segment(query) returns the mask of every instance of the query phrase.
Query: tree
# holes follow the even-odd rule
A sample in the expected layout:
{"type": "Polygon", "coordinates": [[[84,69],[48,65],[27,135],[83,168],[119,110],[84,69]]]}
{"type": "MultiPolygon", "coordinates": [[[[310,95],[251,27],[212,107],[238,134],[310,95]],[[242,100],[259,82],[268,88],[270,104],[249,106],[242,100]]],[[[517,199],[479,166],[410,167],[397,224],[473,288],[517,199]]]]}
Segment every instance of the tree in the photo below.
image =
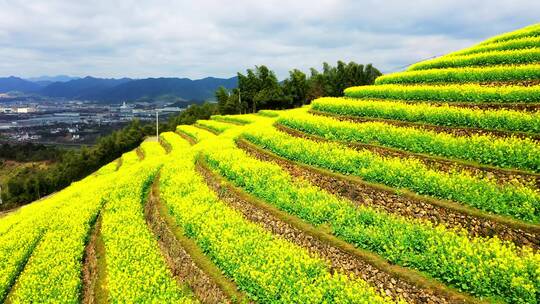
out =
{"type": "Polygon", "coordinates": [[[306,75],[298,69],[294,69],[289,72],[289,78],[283,82],[283,90],[285,95],[289,96],[293,107],[301,106],[307,103],[308,84],[306,75]]]}
{"type": "Polygon", "coordinates": [[[274,86],[276,87],[265,88],[260,91],[255,95],[254,102],[255,106],[254,111],[261,109],[282,109],[289,108],[291,104],[290,97],[284,94],[283,89],[279,86],[274,86]]]}
{"type": "Polygon", "coordinates": [[[254,104],[254,98],[256,94],[260,89],[259,81],[255,73],[252,69],[248,69],[246,76],[238,72],[238,88],[241,95],[242,102],[246,104],[247,111],[250,112],[253,110],[254,104]]]}
{"type": "Polygon", "coordinates": [[[229,92],[225,87],[221,86],[220,86],[215,93],[215,96],[218,104],[218,108],[220,113],[224,114],[226,113],[225,108],[227,103],[229,99],[229,92]]]}
{"type": "Polygon", "coordinates": [[[377,77],[383,74],[370,64],[365,66],[354,62],[350,62],[346,65],[343,61],[338,61],[336,66],[334,67],[325,62],[323,65],[323,70],[321,74],[312,69],[312,76],[309,80],[309,86],[308,95],[311,100],[323,96],[332,96],[337,97],[342,96],[345,89],[352,86],[369,85],[373,84],[376,77],[377,77]]]}
{"type": "Polygon", "coordinates": [[[195,104],[191,105],[183,111],[177,115],[170,118],[167,123],[166,128],[163,128],[163,130],[167,130],[174,131],[177,125],[187,124],[191,124],[195,123],[198,119],[209,119],[211,115],[218,114],[219,112],[217,104],[207,102],[202,105],[197,105],[195,104]]]}
{"type": "Polygon", "coordinates": [[[220,110],[221,115],[222,114],[239,114],[246,111],[243,110],[247,110],[244,106],[241,102],[240,92],[238,88],[235,89],[233,89],[231,93],[228,97],[227,101],[222,111],[220,110]]]}
{"type": "Polygon", "coordinates": [[[347,87],[373,84],[375,78],[382,74],[370,64],[365,66],[354,62],[346,63],[338,60],[336,67],[324,62],[321,73],[312,67],[309,79],[302,71],[295,69],[289,71],[289,77],[280,84],[274,72],[264,65],[257,66],[253,69],[247,69],[246,74],[238,73],[238,87],[230,93],[220,87],[216,93],[216,98],[218,102],[218,111],[222,114],[232,114],[254,112],[261,109],[280,109],[301,106],[308,103],[312,100],[324,96],[343,96],[344,91],[347,87]]]}
{"type": "MultiPolygon", "coordinates": [[[[143,140],[146,135],[154,134],[155,130],[153,126],[142,126],[139,121],[136,120],[131,122],[128,126],[105,137],[101,138],[95,146],[90,148],[84,147],[79,150],[71,150],[63,152],[59,160],[52,165],[44,169],[38,168],[25,168],[9,178],[6,183],[7,188],[2,190],[2,209],[14,207],[24,203],[30,202],[67,186],[71,183],[84,177],[106,164],[121,156],[121,154],[137,147],[143,140]]],[[[201,107],[203,111],[210,111],[211,106],[201,107]]]]}

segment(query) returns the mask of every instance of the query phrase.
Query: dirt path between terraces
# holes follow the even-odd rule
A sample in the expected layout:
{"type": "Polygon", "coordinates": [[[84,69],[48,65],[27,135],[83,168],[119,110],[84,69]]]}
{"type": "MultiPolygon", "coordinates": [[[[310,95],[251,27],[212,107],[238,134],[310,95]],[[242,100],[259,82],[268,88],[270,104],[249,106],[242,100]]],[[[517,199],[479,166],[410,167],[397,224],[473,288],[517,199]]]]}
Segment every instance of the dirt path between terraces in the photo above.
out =
{"type": "Polygon", "coordinates": [[[85,248],[82,272],[82,291],[81,302],[85,304],[102,303],[108,303],[108,295],[106,285],[106,265],[105,248],[101,233],[102,217],[100,213],[95,222],[90,234],[89,240],[85,248]]]}
{"type": "Polygon", "coordinates": [[[187,283],[199,300],[203,303],[234,303],[231,299],[237,295],[223,291],[232,288],[237,288],[232,283],[224,288],[217,283],[216,280],[207,274],[192,257],[188,251],[188,247],[197,247],[194,243],[190,242],[187,238],[176,234],[170,227],[171,223],[166,220],[163,215],[166,211],[159,198],[159,175],[155,180],[144,209],[145,217],[148,225],[150,229],[155,235],[162,253],[170,270],[180,285],[187,283]]]}

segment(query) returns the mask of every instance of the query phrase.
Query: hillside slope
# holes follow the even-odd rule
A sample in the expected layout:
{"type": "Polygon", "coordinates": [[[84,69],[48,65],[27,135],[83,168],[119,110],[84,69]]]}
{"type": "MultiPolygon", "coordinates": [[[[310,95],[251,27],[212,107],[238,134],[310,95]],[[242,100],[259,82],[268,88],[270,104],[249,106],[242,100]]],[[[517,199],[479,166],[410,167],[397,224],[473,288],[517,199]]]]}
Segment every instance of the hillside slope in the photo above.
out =
{"type": "Polygon", "coordinates": [[[483,303],[487,302],[538,303],[540,299],[540,81],[538,57],[540,25],[535,25],[495,37],[468,49],[412,66],[406,71],[380,77],[373,86],[347,88],[344,98],[322,98],[303,108],[284,111],[261,111],[257,114],[217,116],[161,134],[159,143],[148,141],[92,175],[54,195],[0,218],[0,300],[19,302],[171,302],[234,303],[251,301],[261,303],[483,303]]]}

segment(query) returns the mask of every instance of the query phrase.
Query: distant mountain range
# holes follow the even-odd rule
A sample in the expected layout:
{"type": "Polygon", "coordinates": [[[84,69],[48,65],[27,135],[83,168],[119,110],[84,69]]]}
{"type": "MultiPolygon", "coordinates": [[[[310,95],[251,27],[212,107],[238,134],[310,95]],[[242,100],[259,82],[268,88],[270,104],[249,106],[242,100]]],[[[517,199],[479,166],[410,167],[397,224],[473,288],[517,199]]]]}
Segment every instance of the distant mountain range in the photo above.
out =
{"type": "Polygon", "coordinates": [[[13,91],[29,93],[38,91],[43,87],[36,83],[16,77],[11,76],[4,78],[0,78],[0,93],[4,93],[13,91]]]}
{"type": "Polygon", "coordinates": [[[34,82],[51,82],[49,83],[58,82],[66,82],[72,80],[78,79],[81,77],[73,77],[65,75],[58,75],[54,76],[44,76],[27,78],[25,79],[34,82]]]}
{"type": "Polygon", "coordinates": [[[61,75],[52,77],[46,76],[24,79],[12,76],[10,77],[0,78],[0,93],[13,92],[18,92],[51,97],[58,97],[72,99],[97,101],[105,103],[117,103],[125,101],[129,102],[141,100],[150,101],[154,99],[161,98],[202,101],[213,98],[215,90],[220,86],[233,89],[237,84],[237,76],[228,79],[209,77],[197,80],[193,80],[186,78],[157,78],[135,79],[126,78],[114,79],[97,78],[88,76],[83,78],[77,78],[61,75]]]}

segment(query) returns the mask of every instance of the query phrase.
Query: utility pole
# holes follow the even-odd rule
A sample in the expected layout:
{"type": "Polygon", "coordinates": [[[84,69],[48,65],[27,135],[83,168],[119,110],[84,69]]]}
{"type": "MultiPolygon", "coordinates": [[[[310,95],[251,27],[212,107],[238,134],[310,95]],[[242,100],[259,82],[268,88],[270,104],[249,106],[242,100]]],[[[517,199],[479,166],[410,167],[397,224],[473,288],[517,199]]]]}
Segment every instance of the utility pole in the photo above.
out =
{"type": "Polygon", "coordinates": [[[238,91],[239,103],[238,105],[240,109],[241,113],[239,114],[243,114],[242,111],[243,113],[243,108],[241,100],[241,92],[239,88],[238,91]]]}
{"type": "Polygon", "coordinates": [[[159,113],[157,108],[156,110],[156,138],[159,143],[159,113]]]}

